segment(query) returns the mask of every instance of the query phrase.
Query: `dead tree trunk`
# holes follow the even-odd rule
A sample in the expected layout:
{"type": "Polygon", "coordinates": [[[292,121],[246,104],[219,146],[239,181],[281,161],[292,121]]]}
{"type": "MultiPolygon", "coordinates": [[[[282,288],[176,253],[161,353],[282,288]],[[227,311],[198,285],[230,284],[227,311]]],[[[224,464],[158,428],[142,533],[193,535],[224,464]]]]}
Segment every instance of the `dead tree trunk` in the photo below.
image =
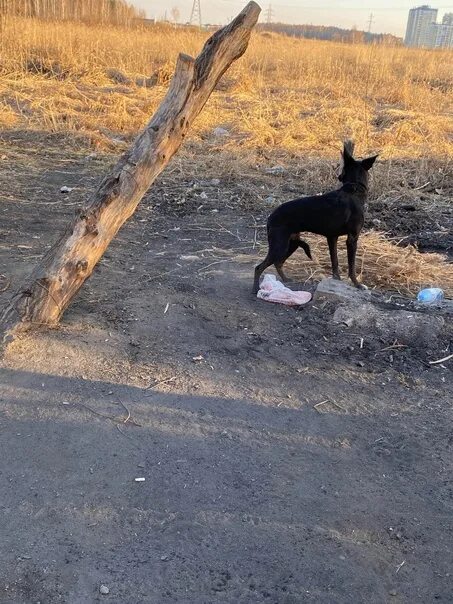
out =
{"type": "Polygon", "coordinates": [[[218,81],[231,64],[243,54],[247,48],[252,30],[257,21],[261,8],[254,2],[250,2],[240,14],[228,25],[214,34],[206,43],[201,53],[196,60],[180,54],[167,95],[145,129],[138,137],[130,150],[125,153],[88,202],[34,270],[26,283],[14,296],[2,316],[0,327],[6,339],[19,331],[42,325],[56,325],[73,298],[88,277],[123,223],[132,215],[143,196],[180,147],[193,121],[202,109],[218,81]]]}

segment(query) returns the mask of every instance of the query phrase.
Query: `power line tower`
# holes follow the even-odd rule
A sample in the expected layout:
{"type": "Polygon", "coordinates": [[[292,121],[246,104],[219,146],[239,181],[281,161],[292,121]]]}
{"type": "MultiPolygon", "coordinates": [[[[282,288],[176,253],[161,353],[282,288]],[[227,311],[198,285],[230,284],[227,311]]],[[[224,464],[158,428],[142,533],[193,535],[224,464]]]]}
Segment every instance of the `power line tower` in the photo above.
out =
{"type": "Polygon", "coordinates": [[[193,0],[193,2],[190,19],[190,24],[193,25],[197,25],[201,28],[202,24],[201,7],[200,0],[193,0]]]}
{"type": "Polygon", "coordinates": [[[266,22],[267,24],[271,24],[273,20],[274,14],[271,3],[269,5],[265,13],[266,18],[266,22]]]}
{"type": "Polygon", "coordinates": [[[368,33],[371,33],[371,30],[373,22],[374,22],[373,17],[373,13],[371,13],[369,17],[368,24],[368,33]]]}

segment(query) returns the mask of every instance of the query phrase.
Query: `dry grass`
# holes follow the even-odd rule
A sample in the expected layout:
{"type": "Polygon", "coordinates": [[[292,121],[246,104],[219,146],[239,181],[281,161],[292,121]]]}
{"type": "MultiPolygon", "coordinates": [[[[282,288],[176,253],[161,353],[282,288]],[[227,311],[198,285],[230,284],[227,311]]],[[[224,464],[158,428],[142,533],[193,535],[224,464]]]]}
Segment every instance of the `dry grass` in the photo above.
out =
{"type": "MultiPolygon", "coordinates": [[[[441,285],[447,298],[453,298],[453,266],[446,263],[443,255],[435,253],[420,253],[413,246],[401,247],[397,245],[398,241],[394,239],[390,240],[382,233],[370,231],[360,236],[357,257],[357,270],[359,277],[367,286],[398,292],[404,295],[414,296],[421,288],[441,285]]],[[[331,268],[327,243],[324,238],[309,236],[302,237],[309,242],[314,256],[314,261],[310,261],[300,254],[288,261],[288,274],[300,281],[306,281],[313,278],[317,280],[323,277],[331,277],[331,268]]],[[[347,276],[347,266],[346,247],[344,241],[340,240],[338,248],[339,261],[343,276],[347,276]]]]}
{"type": "MultiPolygon", "coordinates": [[[[229,128],[233,134],[224,145],[262,152],[271,151],[329,157],[337,154],[338,141],[352,135],[358,142],[361,153],[380,149],[383,158],[451,157],[453,151],[451,101],[453,86],[453,53],[378,46],[347,45],[287,38],[276,35],[256,34],[247,53],[228,73],[195,126],[194,138],[202,138],[219,124],[229,128]]],[[[0,123],[5,126],[25,124],[30,127],[87,133],[93,142],[106,142],[113,132],[131,136],[141,128],[162,98],[178,52],[197,55],[206,37],[198,31],[163,27],[124,30],[117,27],[65,23],[49,24],[31,20],[4,18],[1,25],[0,48],[2,77],[0,87],[0,123]],[[154,74],[157,85],[145,89],[136,84],[154,74]]]]}

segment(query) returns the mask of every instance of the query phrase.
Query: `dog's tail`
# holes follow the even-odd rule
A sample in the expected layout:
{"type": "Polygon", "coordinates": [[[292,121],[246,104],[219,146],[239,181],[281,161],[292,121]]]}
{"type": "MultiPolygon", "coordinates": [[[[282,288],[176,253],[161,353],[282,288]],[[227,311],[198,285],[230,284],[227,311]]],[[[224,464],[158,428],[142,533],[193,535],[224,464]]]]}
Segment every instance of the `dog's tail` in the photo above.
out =
{"type": "Polygon", "coordinates": [[[308,243],[303,240],[299,239],[299,245],[304,251],[310,260],[312,260],[312,257],[310,247],[308,243]]]}

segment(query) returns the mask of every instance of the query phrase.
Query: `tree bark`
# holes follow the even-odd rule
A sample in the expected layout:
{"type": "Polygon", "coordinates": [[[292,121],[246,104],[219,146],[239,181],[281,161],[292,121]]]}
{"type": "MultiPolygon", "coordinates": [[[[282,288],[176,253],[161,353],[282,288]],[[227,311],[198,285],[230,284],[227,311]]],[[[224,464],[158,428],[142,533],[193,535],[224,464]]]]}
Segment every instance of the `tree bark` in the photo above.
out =
{"type": "Polygon", "coordinates": [[[201,111],[218,81],[231,64],[243,54],[247,48],[252,30],[257,21],[261,8],[254,2],[250,2],[245,8],[229,25],[218,31],[206,42],[202,51],[196,60],[186,55],[179,56],[173,78],[166,96],[144,131],[139,135],[131,148],[121,157],[114,168],[104,179],[98,189],[34,270],[28,280],[13,297],[2,316],[0,326],[4,340],[9,340],[18,332],[37,326],[54,326],[58,323],[63,313],[85,281],[91,274],[95,266],[122,225],[134,212],[138,204],[151,185],[180,147],[193,121],[201,111]]]}

